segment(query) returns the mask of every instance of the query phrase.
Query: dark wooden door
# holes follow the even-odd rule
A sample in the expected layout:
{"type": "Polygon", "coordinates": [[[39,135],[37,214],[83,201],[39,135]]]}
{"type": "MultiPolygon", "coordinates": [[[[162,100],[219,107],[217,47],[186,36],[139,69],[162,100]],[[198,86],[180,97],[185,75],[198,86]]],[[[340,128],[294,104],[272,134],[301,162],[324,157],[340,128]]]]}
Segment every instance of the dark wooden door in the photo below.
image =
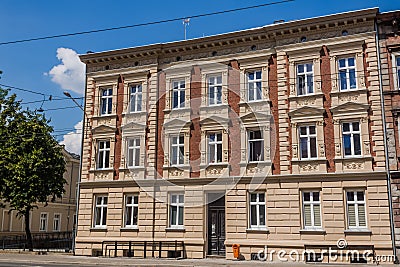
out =
{"type": "Polygon", "coordinates": [[[226,235],[225,232],[225,203],[224,196],[221,202],[221,199],[209,204],[208,211],[208,255],[225,255],[225,243],[224,245],[226,235]]]}

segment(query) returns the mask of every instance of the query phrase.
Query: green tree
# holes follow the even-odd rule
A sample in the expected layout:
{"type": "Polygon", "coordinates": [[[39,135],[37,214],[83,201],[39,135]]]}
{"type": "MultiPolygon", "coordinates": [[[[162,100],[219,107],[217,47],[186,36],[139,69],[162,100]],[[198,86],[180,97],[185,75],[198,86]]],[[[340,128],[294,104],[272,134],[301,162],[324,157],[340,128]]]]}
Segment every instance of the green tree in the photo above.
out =
{"type": "Polygon", "coordinates": [[[29,110],[22,109],[20,102],[16,100],[16,94],[8,96],[8,91],[0,88],[0,198],[10,205],[11,209],[17,211],[17,215],[24,218],[28,249],[33,251],[33,245],[29,222],[30,220],[30,213],[33,209],[38,208],[39,203],[47,205],[49,201],[55,202],[56,198],[61,198],[64,191],[64,185],[67,181],[62,177],[65,170],[65,163],[61,148],[58,143],[51,134],[54,129],[48,125],[49,121],[43,115],[29,110]]]}

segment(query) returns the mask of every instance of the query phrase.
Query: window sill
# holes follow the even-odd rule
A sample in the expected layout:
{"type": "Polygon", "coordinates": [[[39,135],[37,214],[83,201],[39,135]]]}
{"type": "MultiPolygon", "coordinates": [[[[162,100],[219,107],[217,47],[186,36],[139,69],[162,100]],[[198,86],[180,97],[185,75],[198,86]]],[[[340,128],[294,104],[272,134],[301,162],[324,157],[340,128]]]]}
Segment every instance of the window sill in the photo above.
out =
{"type": "Polygon", "coordinates": [[[169,227],[164,229],[166,230],[164,231],[169,232],[184,232],[186,231],[184,227],[169,227]]]}
{"type": "Polygon", "coordinates": [[[265,227],[266,228],[247,228],[246,231],[248,233],[253,233],[268,234],[270,233],[269,229],[265,227]]]}
{"type": "Polygon", "coordinates": [[[142,115],[146,113],[146,111],[145,111],[141,110],[143,111],[130,112],[126,112],[121,115],[130,116],[135,116],[142,115]]]}
{"type": "Polygon", "coordinates": [[[355,92],[362,92],[366,91],[365,92],[368,90],[364,87],[360,88],[357,88],[341,90],[340,88],[337,88],[337,91],[333,91],[332,90],[331,95],[339,94],[343,94],[355,92]]]}
{"type": "Polygon", "coordinates": [[[371,159],[372,161],[372,156],[368,155],[362,156],[364,155],[359,155],[355,156],[350,156],[336,157],[334,158],[335,162],[337,160],[358,160],[356,159],[363,160],[367,160],[371,159]]]}
{"type": "Polygon", "coordinates": [[[243,166],[252,165],[270,165],[273,163],[270,161],[250,161],[248,162],[240,162],[239,165],[243,167],[243,166]]]}
{"type": "Polygon", "coordinates": [[[127,170],[132,171],[130,170],[135,171],[140,171],[145,170],[145,167],[143,166],[136,166],[132,167],[122,167],[118,169],[121,170],[127,170]]]}
{"type": "Polygon", "coordinates": [[[109,114],[99,115],[93,116],[93,119],[109,118],[117,117],[117,115],[113,113],[114,114],[109,114]]]}
{"type": "Polygon", "coordinates": [[[139,230],[140,229],[136,226],[137,227],[126,227],[120,228],[120,231],[123,232],[138,232],[139,230]]]}
{"type": "Polygon", "coordinates": [[[215,163],[201,164],[200,167],[202,168],[215,167],[222,166],[220,167],[225,167],[229,165],[229,163],[227,162],[217,162],[219,163],[215,163]]]}
{"type": "Polygon", "coordinates": [[[90,172],[107,172],[115,170],[112,168],[105,168],[103,169],[92,169],[88,171],[90,172]]]}
{"type": "Polygon", "coordinates": [[[168,113],[172,112],[181,113],[186,113],[191,111],[191,108],[189,107],[184,107],[182,108],[176,108],[164,109],[163,112],[168,113]]]}
{"type": "Polygon", "coordinates": [[[182,165],[165,165],[164,164],[163,169],[168,169],[173,168],[183,170],[188,170],[190,169],[190,165],[186,164],[182,165]]]}
{"type": "Polygon", "coordinates": [[[318,93],[320,92],[316,93],[315,92],[313,93],[301,95],[291,95],[290,94],[289,99],[292,99],[304,98],[311,97],[309,98],[313,97],[322,97],[323,95],[323,93],[318,93]]]}
{"type": "Polygon", "coordinates": [[[346,229],[344,232],[345,235],[372,235],[372,231],[370,229],[366,228],[349,228],[351,229],[346,229]]]}
{"type": "Polygon", "coordinates": [[[324,235],[326,234],[326,230],[325,230],[321,228],[307,228],[299,230],[299,233],[302,234],[317,234],[324,235]]]}
{"type": "Polygon", "coordinates": [[[319,158],[303,159],[294,158],[290,161],[295,162],[320,162],[322,163],[326,161],[326,158],[319,158]]]}
{"type": "Polygon", "coordinates": [[[241,101],[239,102],[239,106],[243,106],[246,105],[251,106],[253,105],[257,106],[255,105],[260,105],[270,102],[272,102],[268,99],[261,99],[259,100],[253,100],[241,101]]]}
{"type": "Polygon", "coordinates": [[[105,232],[109,231],[107,229],[107,227],[92,227],[91,229],[90,227],[90,232],[105,232]]]}

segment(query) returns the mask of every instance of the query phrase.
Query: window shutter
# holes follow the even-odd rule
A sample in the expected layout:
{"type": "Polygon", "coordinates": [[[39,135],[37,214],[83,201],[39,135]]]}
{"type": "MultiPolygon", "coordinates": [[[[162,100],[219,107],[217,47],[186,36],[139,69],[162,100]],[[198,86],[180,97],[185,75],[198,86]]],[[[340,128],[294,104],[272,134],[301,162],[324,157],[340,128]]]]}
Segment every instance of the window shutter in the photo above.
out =
{"type": "Polygon", "coordinates": [[[353,204],[349,204],[348,207],[348,219],[349,225],[350,227],[354,227],[358,226],[356,224],[355,209],[355,205],[353,204]]]}
{"type": "Polygon", "coordinates": [[[304,207],[304,222],[305,226],[312,226],[311,221],[311,206],[309,204],[305,204],[304,207]]]}
{"type": "Polygon", "coordinates": [[[321,222],[320,205],[314,205],[314,226],[318,226],[319,227],[321,226],[321,222]]]}
{"type": "Polygon", "coordinates": [[[366,225],[365,207],[365,205],[363,204],[358,204],[358,212],[359,226],[361,227],[365,227],[366,225]]]}

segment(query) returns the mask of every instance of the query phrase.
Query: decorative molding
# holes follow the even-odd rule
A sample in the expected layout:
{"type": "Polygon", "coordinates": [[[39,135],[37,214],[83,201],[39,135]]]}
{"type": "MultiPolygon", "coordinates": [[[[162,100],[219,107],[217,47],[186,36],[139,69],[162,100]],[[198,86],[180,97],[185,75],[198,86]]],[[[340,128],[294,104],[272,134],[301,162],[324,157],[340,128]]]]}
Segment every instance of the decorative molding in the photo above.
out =
{"type": "Polygon", "coordinates": [[[364,169],[364,162],[347,162],[349,163],[344,163],[343,165],[345,170],[359,170],[364,169]]]}
{"type": "Polygon", "coordinates": [[[309,172],[318,171],[319,167],[319,164],[317,163],[311,163],[301,164],[300,162],[299,166],[301,171],[304,172],[309,172]]]}

